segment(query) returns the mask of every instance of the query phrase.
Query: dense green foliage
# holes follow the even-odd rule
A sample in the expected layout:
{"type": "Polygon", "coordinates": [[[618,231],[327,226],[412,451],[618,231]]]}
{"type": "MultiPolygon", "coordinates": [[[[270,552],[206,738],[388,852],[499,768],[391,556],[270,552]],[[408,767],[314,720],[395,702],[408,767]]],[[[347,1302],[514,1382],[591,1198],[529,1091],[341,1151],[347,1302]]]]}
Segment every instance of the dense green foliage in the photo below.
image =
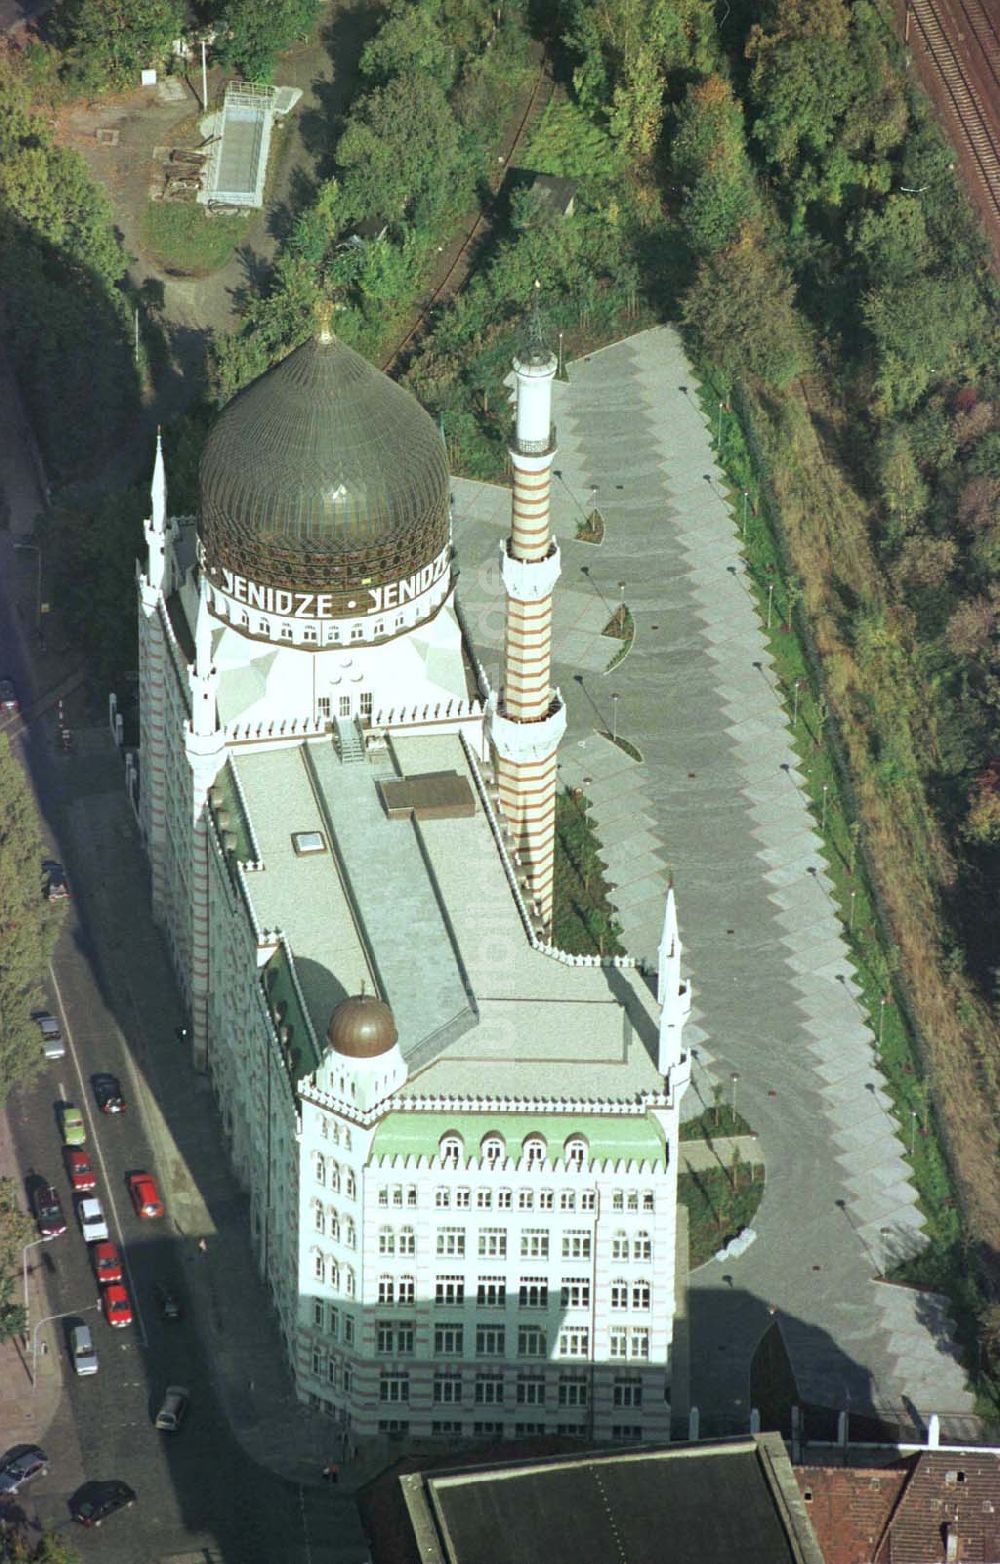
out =
{"type": "Polygon", "coordinates": [[[135,403],[137,384],[129,350],[125,302],[119,287],[126,266],[106,193],[93,183],[79,154],[55,145],[49,125],[30,109],[26,87],[8,66],[0,63],[0,288],[5,304],[5,340],[32,413],[34,425],[51,476],[58,477],[93,469],[120,437],[135,403]]]}
{"type": "Polygon", "coordinates": [[[319,0],[222,0],[221,5],[207,7],[216,35],[216,51],[223,65],[248,80],[266,82],[272,79],[276,56],[297,41],[308,37],[316,23],[319,12],[319,0]]]}
{"type": "Polygon", "coordinates": [[[32,1238],[32,1225],[19,1205],[17,1185],[12,1179],[0,1178],[0,1343],[24,1332],[26,1323],[23,1303],[21,1266],[23,1246],[32,1238]]]}
{"type": "Polygon", "coordinates": [[[40,531],[53,590],[65,630],[80,649],[92,674],[103,683],[119,687],[122,674],[137,668],[137,634],[135,620],[135,563],[143,548],[142,521],[148,510],[149,494],[148,483],[127,490],[108,493],[76,487],[62,492],[41,520],[40,531]]]}
{"type": "Polygon", "coordinates": [[[53,19],[53,37],[63,52],[62,72],[68,88],[85,94],[137,86],[144,68],[159,68],[181,31],[186,10],[181,0],[59,0],[53,19]]]}
{"type": "Polygon", "coordinates": [[[56,911],[50,908],[42,893],[43,845],[34,801],[22,766],[13,753],[7,735],[0,735],[0,864],[0,927],[3,931],[3,954],[0,963],[0,1108],[15,1085],[33,1078],[42,1067],[43,1058],[38,1029],[30,1018],[30,1010],[41,1001],[40,983],[54,942],[56,911]]]}

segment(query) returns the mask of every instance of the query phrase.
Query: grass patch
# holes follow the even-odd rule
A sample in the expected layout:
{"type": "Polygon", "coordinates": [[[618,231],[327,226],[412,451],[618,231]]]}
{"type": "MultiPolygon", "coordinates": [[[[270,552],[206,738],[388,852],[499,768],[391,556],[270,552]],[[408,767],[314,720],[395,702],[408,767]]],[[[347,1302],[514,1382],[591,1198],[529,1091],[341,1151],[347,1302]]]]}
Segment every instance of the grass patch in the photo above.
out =
{"type": "Polygon", "coordinates": [[[698,1117],[682,1121],[678,1138],[683,1141],[703,1139],[708,1140],[734,1136],[744,1136],[754,1133],[748,1122],[738,1113],[734,1113],[729,1105],[720,1103],[706,1108],[698,1117]]]}
{"type": "Polygon", "coordinates": [[[554,890],[553,944],[573,954],[625,955],[621,940],[621,930],[609,902],[604,866],[598,856],[598,838],[589,817],[590,804],[581,793],[563,793],[557,794],[554,890]]]}
{"type": "Polygon", "coordinates": [[[605,529],[603,517],[598,510],[593,510],[577,522],[576,535],[576,540],[591,544],[599,544],[603,542],[605,529]]]}
{"type": "Polygon", "coordinates": [[[141,243],[148,254],[166,269],[196,276],[210,274],[224,266],[246,234],[251,216],[225,214],[211,215],[198,203],[149,201],[141,225],[141,243]]]}
{"type": "Polygon", "coordinates": [[[721,1247],[752,1221],[764,1193],[765,1173],[763,1165],[741,1162],[728,1169],[715,1168],[703,1171],[681,1173],[678,1177],[678,1198],[688,1211],[689,1227],[689,1265],[692,1270],[705,1263],[721,1247]]]}

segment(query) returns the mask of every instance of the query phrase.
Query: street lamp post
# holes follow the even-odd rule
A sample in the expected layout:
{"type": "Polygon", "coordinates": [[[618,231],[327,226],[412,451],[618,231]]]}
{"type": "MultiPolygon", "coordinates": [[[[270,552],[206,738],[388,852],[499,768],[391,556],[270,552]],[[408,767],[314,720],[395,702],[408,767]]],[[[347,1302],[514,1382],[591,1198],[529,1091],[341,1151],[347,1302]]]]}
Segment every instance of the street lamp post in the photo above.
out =
{"type": "Polygon", "coordinates": [[[617,719],[619,695],[617,692],[612,692],[611,698],[613,707],[612,736],[613,742],[617,743],[617,719]]]}
{"type": "Polygon", "coordinates": [[[37,1385],[37,1364],[38,1332],[41,1327],[56,1320],[63,1319],[99,1310],[101,1306],[100,1298],[98,1301],[82,1308],[73,1309],[42,1318],[35,1325],[32,1332],[31,1370],[32,1388],[33,1398],[37,1385]]]}
{"type": "Polygon", "coordinates": [[[881,1272],[883,1279],[886,1273],[888,1254],[888,1241],[891,1235],[891,1229],[884,1226],[880,1228],[881,1250],[881,1272]]]}
{"type": "Polygon", "coordinates": [[[14,541],[14,550],[21,552],[33,552],[36,556],[36,631],[39,641],[44,647],[42,633],[42,549],[38,545],[22,541],[14,541]]]}
{"type": "Polygon", "coordinates": [[[731,1088],[731,1110],[734,1123],[734,1133],[735,1128],[737,1093],[737,1089],[739,1078],[739,1073],[734,1070],[730,1074],[731,1088]]]}

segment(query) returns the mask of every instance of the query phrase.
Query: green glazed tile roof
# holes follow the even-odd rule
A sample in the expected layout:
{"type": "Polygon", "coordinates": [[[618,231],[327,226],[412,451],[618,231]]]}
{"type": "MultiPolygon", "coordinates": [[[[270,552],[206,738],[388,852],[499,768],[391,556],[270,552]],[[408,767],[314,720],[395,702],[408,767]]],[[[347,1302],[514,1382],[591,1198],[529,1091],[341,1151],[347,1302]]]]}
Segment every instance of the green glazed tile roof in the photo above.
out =
{"type": "Polygon", "coordinates": [[[406,1113],[393,1112],[379,1123],[371,1148],[371,1158],[399,1156],[436,1157],[442,1136],[450,1131],[462,1135],[467,1158],[477,1158],[481,1139],[489,1132],[499,1133],[506,1142],[508,1159],[513,1163],[520,1161],[524,1139],[533,1133],[544,1136],[551,1158],[559,1158],[566,1138],[577,1133],[586,1139],[591,1160],[620,1159],[663,1163],[665,1156],[665,1140],[656,1121],[646,1116],[585,1116],[516,1114],[406,1113]]]}

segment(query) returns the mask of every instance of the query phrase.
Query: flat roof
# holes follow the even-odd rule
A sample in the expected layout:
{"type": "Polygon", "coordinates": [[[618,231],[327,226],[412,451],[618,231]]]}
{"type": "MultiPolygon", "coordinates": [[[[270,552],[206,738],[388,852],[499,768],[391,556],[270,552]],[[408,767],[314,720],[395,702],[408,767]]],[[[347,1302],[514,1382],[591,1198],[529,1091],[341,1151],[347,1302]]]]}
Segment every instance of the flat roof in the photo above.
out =
{"type": "Polygon", "coordinates": [[[822,1564],[822,1557],[779,1436],[763,1435],[754,1440],[605,1452],[404,1477],[401,1481],[420,1556],[428,1564],[607,1564],[730,1564],[741,1558],[756,1564],[822,1564]]]}
{"type": "MultiPolygon", "coordinates": [[[[344,996],[365,986],[385,997],[393,1011],[410,1074],[400,1096],[508,1097],[576,1108],[607,1100],[640,1106],[643,1096],[664,1090],[656,1065],[657,1007],[643,977],[635,969],[565,965],[530,946],[458,734],[392,738],[389,754],[357,763],[343,763],[331,739],[267,749],[241,748],[229,751],[263,866],[245,877],[259,926],[284,932],[316,1035],[323,1039],[333,1008],[344,996]],[[379,794],[380,783],[437,772],[453,773],[474,804],[466,817],[398,820],[387,819],[379,794]],[[302,856],[294,852],[296,834],[321,831],[330,851],[302,856]]],[[[385,1127],[383,1151],[413,1149],[414,1129],[403,1123],[385,1127]]],[[[643,1129],[633,1155],[653,1159],[663,1151],[656,1134],[643,1129]]],[[[615,1132],[619,1143],[630,1134],[623,1123],[615,1132]]]]}

